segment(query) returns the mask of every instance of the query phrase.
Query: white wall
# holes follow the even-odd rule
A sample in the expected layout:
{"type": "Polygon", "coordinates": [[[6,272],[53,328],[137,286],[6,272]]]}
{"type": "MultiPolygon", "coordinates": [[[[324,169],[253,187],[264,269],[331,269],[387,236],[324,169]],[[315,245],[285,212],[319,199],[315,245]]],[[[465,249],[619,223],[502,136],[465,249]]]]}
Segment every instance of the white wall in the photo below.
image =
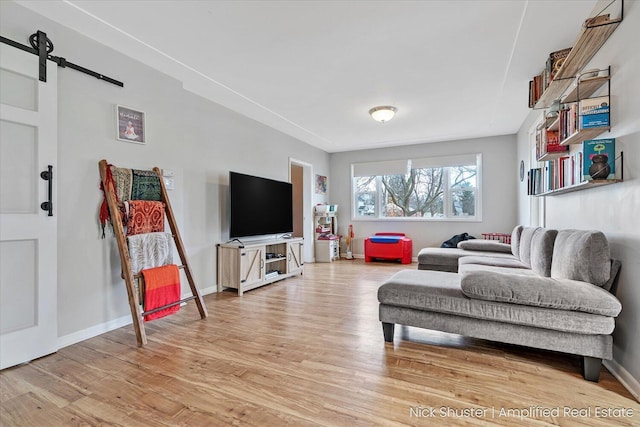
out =
{"type": "MultiPolygon", "coordinates": [[[[617,294],[624,308],[617,321],[614,336],[614,365],[619,365],[635,379],[636,387],[640,379],[640,288],[638,281],[640,277],[640,68],[640,53],[637,42],[640,38],[640,2],[625,2],[625,19],[586,68],[602,68],[612,65],[611,93],[611,132],[599,136],[603,138],[615,137],[617,154],[624,150],[624,179],[623,183],[546,198],[546,226],[552,228],[598,229],[606,234],[610,243],[612,257],[621,260],[622,266],[617,294]]],[[[541,116],[539,111],[533,111],[518,133],[518,157],[528,160],[527,134],[533,119],[541,116]]],[[[526,186],[519,185],[519,218],[525,225],[531,200],[525,196],[526,186]]]]}
{"type": "MultiPolygon", "coordinates": [[[[331,180],[334,184],[331,193],[331,202],[339,205],[339,233],[346,236],[348,224],[353,224],[356,236],[352,252],[359,257],[364,254],[363,239],[377,232],[403,232],[413,239],[413,256],[415,257],[421,248],[429,246],[438,246],[453,235],[467,232],[479,238],[483,232],[499,232],[510,233],[516,224],[516,183],[513,178],[516,168],[516,135],[511,135],[455,141],[419,144],[401,147],[354,151],[331,154],[331,180]],[[350,168],[353,163],[384,160],[404,159],[414,157],[442,156],[469,153],[481,153],[483,189],[482,196],[482,222],[454,221],[413,221],[401,220],[397,221],[355,220],[351,218],[351,205],[350,168]]],[[[342,251],[346,251],[343,240],[342,251]]]]}
{"type": "MultiPolygon", "coordinates": [[[[329,154],[307,144],[246,118],[183,89],[181,83],[13,3],[2,1],[0,7],[2,35],[28,45],[28,37],[38,29],[45,31],[56,47],[53,54],[121,81],[125,84],[123,89],[70,69],[60,69],[58,88],[59,131],[57,176],[58,194],[58,294],[59,336],[65,337],[130,315],[125,286],[121,278],[117,248],[112,234],[107,233],[107,239],[101,240],[97,214],[102,197],[99,187],[98,161],[103,158],[118,166],[149,169],[155,166],[175,170],[175,189],[169,193],[197,285],[201,288],[213,288],[216,283],[215,244],[227,240],[226,197],[229,170],[288,181],[290,157],[312,164],[315,173],[329,175],[329,154]],[[115,103],[146,111],[147,146],[115,140],[115,103]]],[[[325,200],[314,196],[313,203],[325,200]]]]}

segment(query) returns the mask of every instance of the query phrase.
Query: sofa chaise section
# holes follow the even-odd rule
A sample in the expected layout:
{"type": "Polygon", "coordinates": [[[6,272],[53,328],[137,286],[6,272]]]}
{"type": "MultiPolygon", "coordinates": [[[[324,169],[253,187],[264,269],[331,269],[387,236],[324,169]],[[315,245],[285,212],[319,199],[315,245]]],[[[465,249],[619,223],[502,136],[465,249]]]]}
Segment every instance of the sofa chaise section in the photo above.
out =
{"type": "Polygon", "coordinates": [[[610,260],[608,243],[601,232],[573,230],[552,230],[535,228],[531,230],[520,243],[518,254],[525,258],[515,260],[531,267],[513,266],[514,259],[482,256],[466,256],[459,258],[459,273],[418,270],[404,270],[397,273],[378,289],[379,318],[382,323],[385,341],[393,341],[394,324],[418,327],[513,344],[580,355],[585,379],[598,381],[602,359],[612,359],[612,333],[615,327],[615,318],[621,310],[621,304],[610,291],[618,273],[619,262],[610,260]],[[521,250],[524,244],[531,245],[527,250],[521,250]]]}

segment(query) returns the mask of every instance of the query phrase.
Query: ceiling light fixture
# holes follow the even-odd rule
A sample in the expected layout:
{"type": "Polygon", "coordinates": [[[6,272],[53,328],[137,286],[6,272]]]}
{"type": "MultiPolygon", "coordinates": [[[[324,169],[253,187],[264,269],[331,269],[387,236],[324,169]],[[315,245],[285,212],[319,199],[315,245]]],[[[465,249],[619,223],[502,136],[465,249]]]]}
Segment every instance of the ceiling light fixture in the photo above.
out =
{"type": "Polygon", "coordinates": [[[397,108],[392,106],[379,106],[370,108],[369,113],[373,119],[379,122],[383,123],[388,121],[392,119],[397,111],[397,108]]]}
{"type": "Polygon", "coordinates": [[[398,109],[389,105],[383,105],[378,107],[373,107],[369,112],[374,121],[382,123],[387,122],[392,119],[398,109]]]}

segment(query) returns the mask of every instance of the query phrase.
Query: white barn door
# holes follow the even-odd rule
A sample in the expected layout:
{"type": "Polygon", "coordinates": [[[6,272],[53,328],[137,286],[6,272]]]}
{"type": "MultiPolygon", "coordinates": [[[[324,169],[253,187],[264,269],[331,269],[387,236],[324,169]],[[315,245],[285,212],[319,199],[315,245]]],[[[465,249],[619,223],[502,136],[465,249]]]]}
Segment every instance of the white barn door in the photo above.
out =
{"type": "Polygon", "coordinates": [[[0,51],[0,369],[16,365],[57,351],[57,208],[55,199],[57,164],[57,65],[48,62],[46,83],[38,81],[38,56],[1,44],[0,51]],[[53,179],[50,193],[49,182],[41,177],[41,172],[47,170],[50,164],[53,168],[53,179]],[[40,207],[52,197],[53,216],[40,207]]]}

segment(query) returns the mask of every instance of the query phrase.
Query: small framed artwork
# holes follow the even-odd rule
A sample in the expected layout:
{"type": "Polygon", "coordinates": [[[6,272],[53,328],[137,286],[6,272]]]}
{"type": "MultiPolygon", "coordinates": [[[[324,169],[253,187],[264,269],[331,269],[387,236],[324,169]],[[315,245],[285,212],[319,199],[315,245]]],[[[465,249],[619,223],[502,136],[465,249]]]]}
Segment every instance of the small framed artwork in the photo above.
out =
{"type": "Polygon", "coordinates": [[[327,188],[327,177],[325,176],[320,175],[316,175],[315,188],[315,192],[318,194],[326,194],[327,188]]]}
{"type": "Polygon", "coordinates": [[[144,112],[120,105],[116,105],[116,115],[117,139],[123,141],[141,144],[146,144],[145,123],[145,114],[144,112]]]}

